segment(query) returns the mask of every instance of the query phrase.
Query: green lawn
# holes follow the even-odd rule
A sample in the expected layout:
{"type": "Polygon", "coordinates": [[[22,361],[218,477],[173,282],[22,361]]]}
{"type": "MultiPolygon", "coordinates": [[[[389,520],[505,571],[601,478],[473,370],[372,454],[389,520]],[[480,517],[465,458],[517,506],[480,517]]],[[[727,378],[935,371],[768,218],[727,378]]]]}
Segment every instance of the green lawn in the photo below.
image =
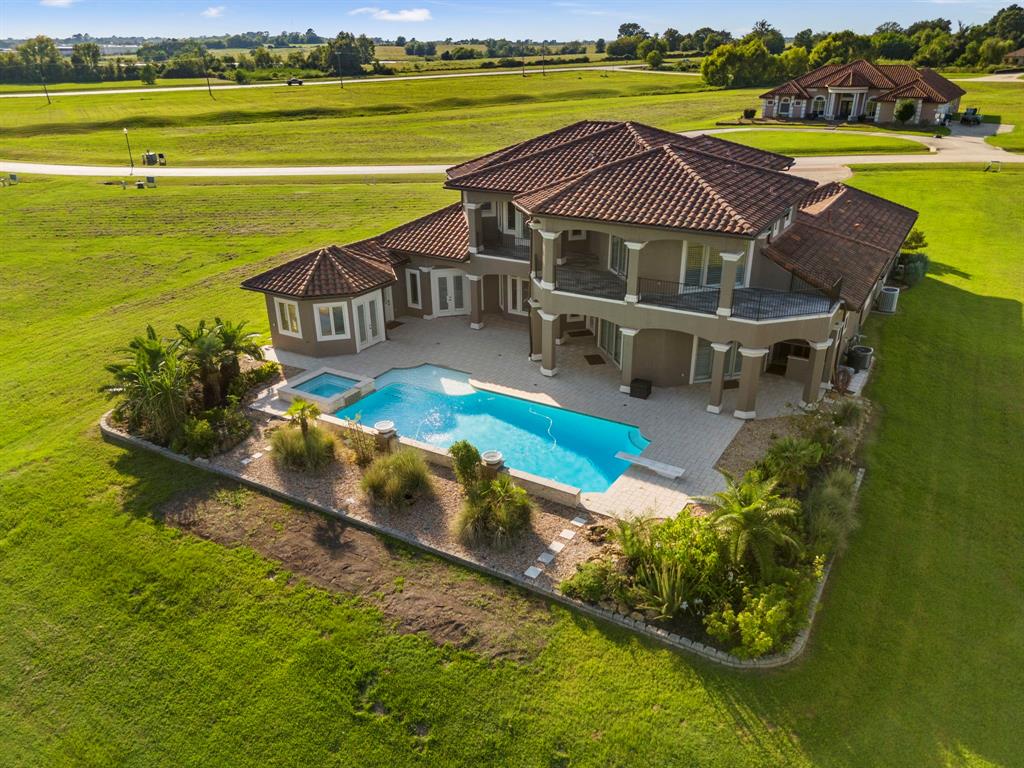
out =
{"type": "Polygon", "coordinates": [[[921,143],[905,139],[868,135],[852,131],[847,132],[831,131],[827,133],[819,132],[775,131],[766,130],[729,132],[719,137],[738,143],[791,156],[908,153],[928,153],[928,148],[921,143]]]}
{"type": "Polygon", "coordinates": [[[1024,173],[1012,167],[990,175],[966,168],[876,166],[858,173],[853,183],[920,209],[936,269],[923,284],[902,297],[896,317],[871,319],[867,333],[881,360],[871,392],[885,412],[869,453],[861,529],[834,571],[808,653],[791,668],[771,673],[737,673],[664,650],[554,607],[549,643],[539,656],[525,663],[491,662],[390,631],[374,608],[300,584],[246,548],[228,549],[167,529],[151,519],[157,506],[176,492],[205,483],[203,474],[100,442],[94,422],[107,406],[95,390],[115,349],[149,322],[168,332],[174,322],[219,314],[267,326],[260,297],[237,289],[238,281],[289,253],[362,237],[451,201],[434,179],[268,181],[237,183],[161,180],[158,190],[124,191],[85,178],[33,178],[0,192],[0,371],[0,760],[5,766],[302,765],[729,766],[1020,766],[1019,712],[1024,708],[1024,526],[1020,513],[1020,436],[1024,431],[1021,315],[1024,225],[1004,203],[1020,197],[1024,173]],[[386,705],[386,715],[369,710],[374,699],[386,705]]]}
{"type": "MultiPolygon", "coordinates": [[[[75,82],[50,84],[46,86],[52,95],[64,91],[108,90],[115,89],[148,88],[156,89],[164,87],[183,86],[206,86],[206,80],[202,78],[158,78],[154,85],[148,86],[137,80],[97,82],[75,82]]],[[[21,93],[25,92],[38,93],[41,100],[45,102],[42,86],[38,84],[26,85],[0,84],[0,93],[21,93]]],[[[211,79],[211,83],[214,87],[233,84],[232,81],[211,79]]]]}
{"type": "Polygon", "coordinates": [[[367,163],[388,162],[438,163],[461,160],[581,119],[635,119],[674,129],[707,126],[754,103],[757,91],[706,91],[698,78],[615,72],[551,72],[545,77],[534,71],[527,77],[508,76],[362,83],[342,89],[329,86],[223,90],[212,100],[204,91],[55,98],[52,107],[33,99],[7,99],[0,114],[0,158],[48,162],[123,163],[126,159],[122,128],[129,127],[135,148],[165,152],[172,164],[181,165],[367,163]]]}
{"type": "Polygon", "coordinates": [[[961,110],[971,107],[977,107],[988,122],[997,122],[1014,125],[1013,132],[990,137],[985,140],[992,144],[1014,152],[1024,152],[1024,83],[988,83],[961,83],[967,92],[961,99],[961,110]]]}

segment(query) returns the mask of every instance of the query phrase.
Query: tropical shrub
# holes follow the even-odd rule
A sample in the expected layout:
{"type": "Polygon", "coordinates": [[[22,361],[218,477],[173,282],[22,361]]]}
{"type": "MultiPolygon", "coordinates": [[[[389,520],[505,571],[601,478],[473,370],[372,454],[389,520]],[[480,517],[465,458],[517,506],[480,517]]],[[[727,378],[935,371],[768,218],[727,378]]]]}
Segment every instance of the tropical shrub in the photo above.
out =
{"type": "Polygon", "coordinates": [[[481,456],[477,448],[465,439],[451,445],[448,452],[452,459],[452,466],[456,479],[468,494],[474,490],[480,479],[480,470],[481,456]]]}
{"type": "Polygon", "coordinates": [[[763,466],[767,473],[777,479],[781,487],[792,493],[802,490],[807,484],[810,470],[821,462],[824,451],[822,445],[804,437],[785,437],[775,441],[762,461],[763,466]]]}
{"type": "Polygon", "coordinates": [[[321,412],[319,408],[316,404],[300,399],[295,399],[286,412],[292,424],[298,426],[303,436],[307,435],[309,431],[311,422],[314,423],[321,412]]]}
{"type": "Polygon", "coordinates": [[[274,459],[286,468],[299,471],[317,471],[322,469],[335,459],[336,444],[332,434],[317,426],[311,424],[305,432],[293,426],[283,426],[271,433],[270,440],[274,459]]]}
{"type": "Polygon", "coordinates": [[[621,576],[616,570],[613,564],[607,560],[601,559],[577,565],[577,570],[575,574],[562,582],[559,586],[561,592],[565,595],[572,598],[595,603],[615,596],[621,581],[621,576]]]}
{"type": "Polygon", "coordinates": [[[454,522],[454,531],[460,540],[471,545],[486,543],[496,547],[504,547],[529,526],[532,513],[532,504],[526,491],[515,484],[509,475],[502,472],[490,481],[480,483],[474,492],[467,491],[467,497],[454,522]]]}
{"type": "Polygon", "coordinates": [[[797,527],[799,520],[799,504],[796,500],[783,497],[776,492],[778,481],[773,478],[765,478],[756,470],[750,470],[740,481],[727,474],[727,489],[702,501],[709,507],[709,520],[726,542],[727,551],[734,566],[745,569],[760,580],[771,580],[779,563],[779,555],[791,562],[802,548],[797,527]]]}
{"type": "Polygon", "coordinates": [[[241,372],[228,384],[228,392],[229,396],[243,397],[251,390],[258,386],[273,380],[280,374],[281,368],[279,364],[273,361],[265,361],[260,365],[241,372]]]}
{"type": "Polygon", "coordinates": [[[745,588],[739,610],[727,603],[705,616],[705,628],[709,635],[725,644],[739,643],[731,649],[731,653],[742,658],[751,658],[761,656],[781,648],[785,640],[797,630],[797,624],[794,603],[786,586],[782,584],[773,584],[766,586],[745,588]]]}
{"type": "Polygon", "coordinates": [[[182,452],[191,458],[211,456],[218,442],[218,436],[210,422],[204,418],[188,417],[185,421],[179,437],[175,440],[173,447],[175,451],[182,452]]]}
{"type": "Polygon", "coordinates": [[[418,497],[430,492],[432,485],[426,462],[420,453],[414,449],[404,448],[394,453],[377,457],[367,469],[363,476],[361,483],[363,489],[375,501],[393,509],[411,505],[418,497]]]}
{"type": "Polygon", "coordinates": [[[904,259],[903,280],[908,287],[913,287],[920,283],[924,278],[927,272],[929,265],[929,260],[926,254],[920,253],[914,253],[912,254],[905,254],[904,259]]]}

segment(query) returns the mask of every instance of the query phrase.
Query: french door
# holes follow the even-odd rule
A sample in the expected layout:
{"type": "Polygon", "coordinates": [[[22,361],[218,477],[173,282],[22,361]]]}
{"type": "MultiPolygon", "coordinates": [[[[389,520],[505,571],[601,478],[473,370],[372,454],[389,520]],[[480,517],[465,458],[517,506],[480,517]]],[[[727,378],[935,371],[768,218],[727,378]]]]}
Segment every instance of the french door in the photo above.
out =
{"type": "Polygon", "coordinates": [[[434,311],[435,316],[449,316],[469,314],[470,310],[468,293],[465,274],[460,270],[450,269],[432,270],[434,282],[434,298],[435,302],[434,311]]]}
{"type": "Polygon", "coordinates": [[[358,351],[384,340],[384,331],[385,325],[382,296],[380,290],[352,300],[357,346],[358,351]]]}
{"type": "Polygon", "coordinates": [[[600,319],[598,323],[597,344],[602,350],[606,352],[615,364],[621,367],[622,338],[620,328],[618,325],[606,320],[600,319]]]}
{"type": "MultiPolygon", "coordinates": [[[[710,340],[699,338],[697,344],[692,381],[696,382],[710,381],[712,373],[713,351],[710,340]]],[[[733,342],[726,354],[725,361],[724,378],[729,379],[738,378],[741,372],[742,358],[738,351],[739,344],[733,342]]]]}

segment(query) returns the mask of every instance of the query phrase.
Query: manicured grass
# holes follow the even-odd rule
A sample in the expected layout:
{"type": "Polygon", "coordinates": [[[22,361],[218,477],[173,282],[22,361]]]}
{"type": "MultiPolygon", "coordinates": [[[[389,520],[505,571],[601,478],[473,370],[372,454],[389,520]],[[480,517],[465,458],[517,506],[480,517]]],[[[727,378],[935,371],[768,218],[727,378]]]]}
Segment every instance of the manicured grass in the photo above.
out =
{"type": "Polygon", "coordinates": [[[868,454],[862,526],[832,576],[810,649],[793,668],[766,674],[732,672],[661,649],[556,608],[546,649],[526,663],[489,662],[390,631],[373,608],[299,584],[246,548],[226,549],[165,528],[151,517],[172,494],[207,483],[202,474],[104,444],[94,422],[107,406],[95,390],[115,349],[150,322],[169,332],[173,323],[218,314],[267,326],[261,297],[238,290],[238,281],[290,253],[365,236],[452,200],[435,181],[277,180],[241,184],[163,180],[155,191],[123,191],[83,179],[30,178],[0,194],[0,351],[4,385],[0,390],[0,734],[4,765],[353,765],[1008,766],[1020,763],[1019,713],[1024,706],[1024,635],[1020,627],[1024,528],[1019,512],[1022,357],[1021,315],[1024,225],[1005,205],[1020,195],[1024,174],[1013,167],[988,175],[969,167],[873,167],[858,173],[852,183],[920,209],[936,270],[902,298],[897,316],[871,319],[867,332],[881,359],[871,391],[885,412],[868,454]]]}
{"type": "MultiPolygon", "coordinates": [[[[115,89],[148,88],[156,89],[161,87],[184,86],[206,86],[206,78],[158,78],[154,85],[148,86],[137,80],[76,83],[72,82],[68,83],[49,84],[47,87],[51,94],[67,91],[110,90],[115,89]]],[[[5,84],[0,84],[0,93],[21,93],[25,92],[38,93],[41,99],[45,102],[42,85],[38,84],[25,85],[5,84]]],[[[227,85],[233,84],[232,81],[211,79],[212,86],[227,85]]]]}
{"type": "Polygon", "coordinates": [[[0,158],[61,162],[122,163],[127,157],[121,128],[128,127],[136,148],[165,152],[172,164],[183,165],[364,163],[395,162],[437,163],[461,160],[584,118],[637,119],[675,130],[708,125],[755,102],[756,91],[705,91],[699,78],[616,72],[551,72],[545,77],[532,71],[528,77],[508,76],[362,83],[342,89],[333,87],[240,89],[217,92],[215,101],[203,92],[66,97],[47,107],[34,100],[10,99],[0,113],[0,158]]]}
{"type": "Polygon", "coordinates": [[[907,153],[928,153],[928,148],[921,143],[905,139],[868,135],[852,131],[848,132],[832,131],[827,133],[806,131],[739,131],[722,134],[720,138],[790,156],[907,153]]]}
{"type": "Polygon", "coordinates": [[[1004,83],[982,82],[980,83],[961,83],[967,92],[961,99],[961,110],[971,107],[978,107],[987,122],[997,122],[1014,125],[1014,131],[986,138],[987,142],[1012,152],[1024,152],[1024,83],[1004,83]]]}

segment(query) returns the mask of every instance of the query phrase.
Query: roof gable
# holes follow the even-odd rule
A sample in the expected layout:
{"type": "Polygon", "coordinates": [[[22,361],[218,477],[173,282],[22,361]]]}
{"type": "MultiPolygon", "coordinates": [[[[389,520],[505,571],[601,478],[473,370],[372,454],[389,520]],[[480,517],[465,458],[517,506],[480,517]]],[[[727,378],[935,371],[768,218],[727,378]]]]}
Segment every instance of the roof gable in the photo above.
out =
{"type": "Polygon", "coordinates": [[[282,295],[301,299],[325,297],[353,296],[395,282],[396,278],[393,268],[389,265],[375,261],[336,245],[332,245],[312,252],[260,274],[243,282],[242,287],[251,290],[282,295]]]}
{"type": "Polygon", "coordinates": [[[761,98],[788,95],[810,96],[808,89],[838,87],[868,88],[883,91],[876,98],[881,101],[893,101],[900,98],[920,98],[937,103],[948,102],[965,93],[963,89],[929,68],[918,69],[908,64],[875,64],[862,59],[846,64],[835,64],[825,65],[779,86],[761,95],[761,98]]]}

